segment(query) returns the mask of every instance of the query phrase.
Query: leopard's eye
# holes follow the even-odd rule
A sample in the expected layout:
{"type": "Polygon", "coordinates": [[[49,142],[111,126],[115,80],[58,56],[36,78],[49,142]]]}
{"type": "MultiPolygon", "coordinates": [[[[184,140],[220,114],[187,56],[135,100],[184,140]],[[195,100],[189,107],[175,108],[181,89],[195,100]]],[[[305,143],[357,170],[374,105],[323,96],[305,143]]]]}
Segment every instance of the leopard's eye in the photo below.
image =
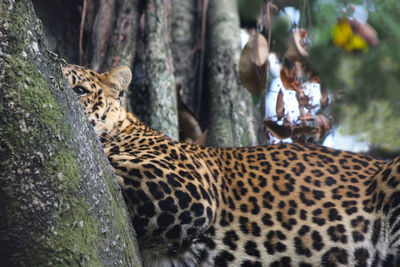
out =
{"type": "Polygon", "coordinates": [[[85,88],[81,86],[75,86],[73,89],[75,93],[79,96],[83,96],[89,93],[89,91],[85,88]]]}

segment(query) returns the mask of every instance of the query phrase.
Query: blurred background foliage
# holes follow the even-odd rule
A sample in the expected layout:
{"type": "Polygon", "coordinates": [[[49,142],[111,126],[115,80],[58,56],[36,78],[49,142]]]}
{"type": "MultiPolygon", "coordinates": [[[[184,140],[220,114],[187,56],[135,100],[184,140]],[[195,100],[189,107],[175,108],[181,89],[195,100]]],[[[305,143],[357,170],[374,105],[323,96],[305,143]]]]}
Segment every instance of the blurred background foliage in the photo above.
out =
{"type": "Polygon", "coordinates": [[[398,21],[400,17],[400,1],[396,0],[375,1],[369,0],[336,1],[330,0],[287,0],[281,1],[239,0],[239,11],[241,15],[242,27],[254,27],[266,37],[271,34],[270,51],[283,56],[287,48],[291,31],[296,27],[304,28],[308,31],[309,48],[309,55],[304,63],[319,75],[323,86],[329,90],[332,113],[334,117],[333,121],[341,128],[344,133],[354,135],[362,141],[366,141],[371,145],[389,153],[400,150],[400,25],[398,21]],[[376,31],[379,41],[376,45],[366,42],[357,48],[357,44],[353,46],[340,47],[335,38],[343,37],[343,31],[339,31],[339,37],[334,31],[335,27],[339,27],[340,22],[354,17],[362,17],[372,30],[376,31]],[[298,25],[294,25],[288,17],[282,14],[284,7],[292,6],[301,12],[298,25]],[[270,19],[265,22],[265,5],[270,4],[270,19]],[[362,14],[356,14],[359,10],[352,8],[355,6],[362,7],[362,14]]]}

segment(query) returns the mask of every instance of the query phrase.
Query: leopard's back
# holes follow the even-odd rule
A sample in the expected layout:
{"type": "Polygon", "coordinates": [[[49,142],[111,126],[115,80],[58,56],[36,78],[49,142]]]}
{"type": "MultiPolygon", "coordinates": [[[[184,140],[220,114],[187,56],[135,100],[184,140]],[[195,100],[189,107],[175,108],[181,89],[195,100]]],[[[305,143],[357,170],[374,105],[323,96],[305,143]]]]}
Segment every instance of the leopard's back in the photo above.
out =
{"type": "Polygon", "coordinates": [[[159,133],[148,128],[134,115],[126,112],[120,105],[117,95],[129,85],[130,73],[126,68],[115,69],[107,73],[99,74],[77,66],[65,67],[65,73],[73,87],[85,87],[84,95],[81,89],[74,89],[80,95],[79,99],[101,140],[121,187],[135,228],[142,257],[146,266],[358,266],[394,266],[398,263],[400,198],[400,161],[396,160],[389,163],[367,156],[310,145],[283,144],[245,148],[214,148],[178,143],[159,133]]]}

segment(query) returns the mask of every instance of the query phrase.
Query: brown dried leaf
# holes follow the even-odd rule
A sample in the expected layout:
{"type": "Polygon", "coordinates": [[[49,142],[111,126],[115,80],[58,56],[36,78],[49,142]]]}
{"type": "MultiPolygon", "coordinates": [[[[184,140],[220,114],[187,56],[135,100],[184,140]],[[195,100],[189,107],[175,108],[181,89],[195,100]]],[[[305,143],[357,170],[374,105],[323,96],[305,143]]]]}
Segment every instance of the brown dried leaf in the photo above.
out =
{"type": "Polygon", "coordinates": [[[266,62],[260,66],[256,64],[253,58],[254,48],[248,43],[242,51],[239,63],[239,75],[242,82],[245,88],[255,95],[259,96],[263,95],[266,91],[267,87],[266,86],[266,78],[267,64],[266,62]]]}
{"type": "Polygon", "coordinates": [[[293,136],[301,135],[306,136],[313,134],[315,134],[318,130],[319,129],[308,125],[298,125],[293,127],[293,136]]]}
{"type": "Polygon", "coordinates": [[[300,105],[304,106],[309,105],[310,100],[309,96],[302,94],[296,94],[297,100],[298,98],[299,105],[300,105]]]}
{"type": "Polygon", "coordinates": [[[201,146],[205,146],[207,135],[208,133],[208,129],[204,129],[206,130],[201,134],[203,135],[199,136],[196,140],[194,140],[193,144],[196,144],[201,146]]]}
{"type": "Polygon", "coordinates": [[[178,114],[179,120],[179,125],[181,132],[182,136],[187,137],[193,140],[197,139],[201,136],[202,132],[199,124],[195,117],[189,112],[185,111],[179,111],[179,116],[178,114]]]}
{"type": "Polygon", "coordinates": [[[304,135],[294,135],[296,136],[292,136],[292,139],[293,143],[303,144],[306,143],[306,139],[304,135]]]}
{"type": "Polygon", "coordinates": [[[269,52],[268,49],[268,43],[264,36],[261,34],[257,34],[257,35],[254,39],[252,44],[253,54],[253,61],[257,66],[261,66],[265,64],[267,61],[269,52]]]}
{"type": "Polygon", "coordinates": [[[298,28],[293,32],[289,42],[289,45],[287,50],[285,54],[285,57],[294,62],[297,61],[304,61],[305,58],[308,57],[307,44],[306,37],[307,39],[307,31],[304,29],[298,28]]]}
{"type": "Polygon", "coordinates": [[[298,118],[304,123],[306,123],[308,121],[313,121],[314,119],[314,118],[311,114],[310,110],[307,110],[309,111],[298,118]]]}
{"type": "Polygon", "coordinates": [[[282,90],[280,90],[277,97],[276,108],[276,112],[277,120],[280,120],[284,115],[284,107],[283,94],[282,90]]]}
{"type": "MultiPolygon", "coordinates": [[[[307,31],[304,29],[300,29],[300,39],[303,40],[307,38],[307,31]]],[[[304,44],[300,44],[304,47],[306,45],[304,44]]]]}
{"type": "Polygon", "coordinates": [[[282,140],[287,138],[291,137],[292,133],[292,124],[291,126],[290,122],[287,122],[282,125],[280,125],[276,122],[271,120],[267,120],[263,122],[264,127],[274,136],[277,138],[282,140]]]}
{"type": "Polygon", "coordinates": [[[268,47],[268,43],[264,36],[259,33],[251,36],[250,39],[245,46],[243,50],[245,50],[248,52],[249,58],[252,62],[258,66],[260,66],[264,65],[267,61],[269,52],[268,47]]]}
{"type": "Polygon", "coordinates": [[[321,90],[321,101],[320,99],[321,108],[323,108],[327,106],[328,104],[328,90],[324,87],[322,87],[321,90]]]}
{"type": "Polygon", "coordinates": [[[310,82],[315,83],[321,83],[321,81],[320,77],[316,75],[313,73],[314,74],[310,77],[309,81],[310,79],[310,82]]]}
{"type": "Polygon", "coordinates": [[[304,66],[300,61],[296,61],[292,64],[294,65],[294,69],[295,77],[296,77],[298,81],[299,80],[303,78],[303,66],[304,66]]]}
{"type": "Polygon", "coordinates": [[[331,125],[330,122],[328,118],[322,114],[317,114],[316,117],[316,121],[318,125],[318,131],[321,137],[325,136],[331,129],[331,125]]]}
{"type": "Polygon", "coordinates": [[[300,82],[296,81],[296,76],[293,70],[291,70],[288,68],[284,66],[283,66],[280,72],[280,76],[283,86],[288,90],[295,90],[295,91],[300,88],[301,88],[301,86],[300,82]]]}
{"type": "Polygon", "coordinates": [[[182,100],[181,95],[181,84],[177,84],[176,87],[177,98],[178,106],[178,114],[179,124],[181,139],[185,140],[189,143],[189,140],[197,140],[202,134],[202,132],[199,124],[197,120],[194,115],[182,100]]]}

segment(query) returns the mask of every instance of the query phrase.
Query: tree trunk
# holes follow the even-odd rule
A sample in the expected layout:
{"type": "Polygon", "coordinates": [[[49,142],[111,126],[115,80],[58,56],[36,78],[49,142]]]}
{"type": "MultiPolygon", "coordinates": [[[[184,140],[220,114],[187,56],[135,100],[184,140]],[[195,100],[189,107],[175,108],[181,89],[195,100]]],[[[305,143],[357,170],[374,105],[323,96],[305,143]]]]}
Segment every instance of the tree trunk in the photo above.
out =
{"type": "Polygon", "coordinates": [[[178,135],[178,120],[175,81],[174,79],[172,58],[169,43],[169,30],[170,0],[148,0],[145,13],[146,53],[145,65],[146,73],[146,81],[145,85],[147,92],[150,96],[148,110],[150,121],[150,126],[154,129],[169,136],[175,140],[179,140],[178,135]]]}
{"type": "MultiPolygon", "coordinates": [[[[86,50],[86,57],[91,57],[90,64],[91,68],[99,72],[107,71],[118,66],[125,65],[132,68],[135,57],[137,45],[137,30],[139,21],[138,4],[138,0],[102,0],[100,4],[95,1],[88,2],[88,13],[91,15],[86,20],[88,31],[87,38],[91,38],[86,50]],[[95,6],[99,4],[99,7],[95,6]]],[[[132,94],[132,88],[120,99],[128,111],[132,111],[130,99],[132,94]]]]}
{"type": "Polygon", "coordinates": [[[118,1],[114,0],[102,0],[92,29],[93,33],[91,42],[94,49],[91,65],[94,70],[99,71],[106,71],[116,66],[125,65],[132,67],[136,50],[136,42],[138,18],[138,0],[122,0],[118,1]]]}
{"type": "Polygon", "coordinates": [[[0,261],[3,266],[49,266],[58,265],[113,266],[136,266],[140,265],[133,231],[117,184],[108,162],[94,133],[73,94],[61,73],[59,63],[53,54],[47,50],[41,28],[41,23],[36,18],[30,1],[24,0],[17,1],[3,0],[0,4],[0,91],[0,216],[0,261]]]}
{"type": "Polygon", "coordinates": [[[238,65],[240,53],[239,24],[239,20],[236,1],[232,0],[214,0],[209,2],[207,25],[207,54],[208,54],[206,66],[207,71],[205,80],[208,81],[207,88],[208,86],[209,127],[207,138],[207,145],[216,146],[239,146],[254,145],[256,142],[256,135],[252,125],[253,116],[251,98],[246,89],[239,85],[238,70],[238,65]]]}
{"type": "Polygon", "coordinates": [[[200,42],[199,34],[201,29],[201,23],[198,23],[201,18],[197,13],[198,3],[203,1],[191,0],[193,1],[181,0],[171,0],[171,49],[173,58],[174,68],[175,82],[181,85],[182,89],[182,100],[187,105],[191,112],[195,113],[199,103],[197,98],[193,97],[198,95],[199,62],[200,42]]]}

